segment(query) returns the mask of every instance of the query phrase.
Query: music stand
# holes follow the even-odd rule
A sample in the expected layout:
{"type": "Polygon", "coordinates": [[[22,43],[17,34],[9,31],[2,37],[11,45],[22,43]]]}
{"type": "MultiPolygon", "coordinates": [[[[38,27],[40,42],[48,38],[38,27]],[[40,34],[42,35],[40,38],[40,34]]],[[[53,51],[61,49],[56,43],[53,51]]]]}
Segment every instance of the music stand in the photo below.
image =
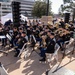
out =
{"type": "Polygon", "coordinates": [[[9,34],[6,34],[6,38],[7,37],[10,42],[12,38],[11,37],[9,34]]]}

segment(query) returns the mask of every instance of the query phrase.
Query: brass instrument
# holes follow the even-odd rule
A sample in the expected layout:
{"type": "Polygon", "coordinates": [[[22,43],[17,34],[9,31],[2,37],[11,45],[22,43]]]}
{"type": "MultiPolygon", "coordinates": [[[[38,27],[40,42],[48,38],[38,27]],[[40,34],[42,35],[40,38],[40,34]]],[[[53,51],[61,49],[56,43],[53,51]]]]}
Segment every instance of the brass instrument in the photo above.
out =
{"type": "Polygon", "coordinates": [[[62,28],[60,28],[56,30],[55,33],[56,34],[60,35],[61,36],[71,33],[67,30],[62,28]]]}
{"type": "Polygon", "coordinates": [[[68,29],[69,28],[69,24],[66,23],[65,25],[65,29],[68,29]]]}
{"type": "Polygon", "coordinates": [[[47,36],[45,35],[43,35],[42,38],[42,45],[45,49],[46,45],[46,40],[47,36]]]}
{"type": "Polygon", "coordinates": [[[59,28],[59,24],[57,22],[54,26],[58,29],[59,28]]]}
{"type": "Polygon", "coordinates": [[[41,35],[45,32],[43,31],[42,31],[39,33],[39,37],[42,38],[42,36],[41,35]]]}

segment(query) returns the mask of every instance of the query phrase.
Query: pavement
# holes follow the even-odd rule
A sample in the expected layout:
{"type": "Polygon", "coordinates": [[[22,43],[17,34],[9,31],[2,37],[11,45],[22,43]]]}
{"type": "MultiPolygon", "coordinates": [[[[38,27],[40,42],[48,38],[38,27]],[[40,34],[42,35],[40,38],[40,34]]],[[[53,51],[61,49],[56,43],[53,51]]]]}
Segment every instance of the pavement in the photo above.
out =
{"type": "MultiPolygon", "coordinates": [[[[46,75],[46,73],[45,73],[47,69],[50,69],[48,64],[46,63],[40,63],[39,60],[41,57],[35,52],[33,52],[31,56],[26,58],[25,60],[24,56],[24,52],[21,57],[14,57],[15,52],[14,51],[13,49],[8,49],[4,48],[7,50],[4,50],[8,53],[7,57],[5,54],[1,53],[0,54],[0,61],[4,66],[9,75],[46,75]]],[[[74,54],[70,54],[63,59],[62,60],[62,55],[60,51],[59,52],[59,62],[57,63],[52,64],[54,68],[55,65],[57,69],[58,66],[60,70],[61,67],[61,69],[64,68],[68,69],[75,72],[75,52],[74,54]]],[[[31,48],[29,48],[29,52],[31,52],[31,48]]],[[[51,73],[47,74],[50,75],[51,75],[51,73]]],[[[62,75],[61,73],[60,75],[62,75]]]]}

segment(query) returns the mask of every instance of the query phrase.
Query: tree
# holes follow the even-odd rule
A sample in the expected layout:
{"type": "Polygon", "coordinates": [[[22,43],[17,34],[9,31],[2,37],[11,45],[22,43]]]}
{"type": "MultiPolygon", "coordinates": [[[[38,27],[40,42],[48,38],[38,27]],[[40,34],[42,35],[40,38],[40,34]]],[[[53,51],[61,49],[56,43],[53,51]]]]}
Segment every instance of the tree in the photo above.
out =
{"type": "Polygon", "coordinates": [[[75,7],[75,2],[74,4],[73,0],[63,0],[63,3],[65,3],[61,5],[59,9],[60,9],[59,12],[64,13],[66,11],[67,12],[71,12],[72,13],[73,11],[73,7],[75,7]]]}
{"type": "MultiPolygon", "coordinates": [[[[44,1],[42,1],[38,0],[40,1],[36,1],[33,8],[32,13],[33,16],[36,17],[40,18],[41,16],[46,15],[47,11],[47,3],[44,1]]],[[[52,14],[51,9],[51,4],[50,2],[49,10],[49,14],[52,14]]]]}
{"type": "Polygon", "coordinates": [[[64,14],[65,11],[71,13],[71,16],[73,16],[73,19],[72,19],[74,23],[75,13],[75,1],[74,3],[75,0],[63,0],[64,4],[63,3],[60,7],[59,14],[62,13],[60,14],[64,14]]]}
{"type": "Polygon", "coordinates": [[[63,0],[64,4],[67,3],[69,3],[73,1],[71,0],[63,0]]]}

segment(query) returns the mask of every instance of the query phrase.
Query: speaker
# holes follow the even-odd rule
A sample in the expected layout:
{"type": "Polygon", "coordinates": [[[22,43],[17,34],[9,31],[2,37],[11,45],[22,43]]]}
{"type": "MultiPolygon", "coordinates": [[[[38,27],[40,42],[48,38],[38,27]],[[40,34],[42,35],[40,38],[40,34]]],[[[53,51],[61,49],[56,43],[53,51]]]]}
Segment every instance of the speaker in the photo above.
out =
{"type": "Polygon", "coordinates": [[[21,15],[20,10],[21,12],[20,7],[20,2],[17,2],[13,1],[12,4],[12,9],[13,19],[13,23],[15,27],[19,27],[20,25],[20,13],[21,15]]]}
{"type": "Polygon", "coordinates": [[[65,13],[65,21],[64,19],[65,23],[69,23],[70,15],[70,13],[65,13]]]}

